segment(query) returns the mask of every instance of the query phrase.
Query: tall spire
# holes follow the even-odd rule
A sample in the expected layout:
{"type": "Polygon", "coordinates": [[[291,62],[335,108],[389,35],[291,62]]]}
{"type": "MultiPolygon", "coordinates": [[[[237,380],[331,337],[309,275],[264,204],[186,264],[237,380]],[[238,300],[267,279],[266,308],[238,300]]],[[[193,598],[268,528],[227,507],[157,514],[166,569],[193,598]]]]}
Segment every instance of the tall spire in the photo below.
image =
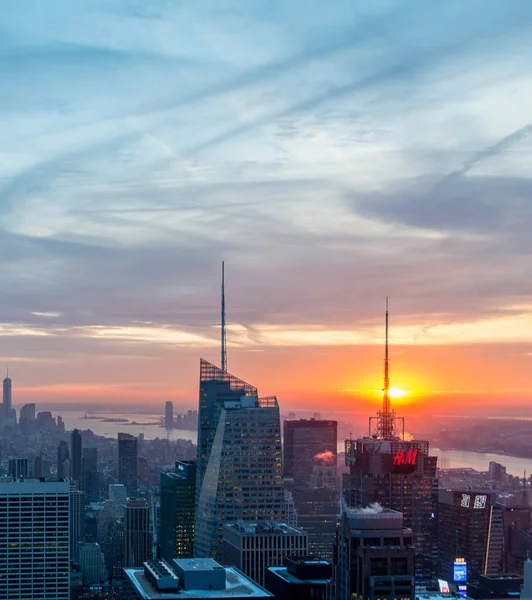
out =
{"type": "Polygon", "coordinates": [[[225,305],[224,272],[224,261],[222,261],[222,273],[221,296],[221,370],[226,373],[227,369],[227,360],[226,337],[225,309],[225,305]]]}
{"type": "Polygon", "coordinates": [[[382,412],[381,435],[382,439],[392,439],[394,435],[395,416],[390,406],[389,387],[389,333],[388,335],[389,324],[388,297],[386,297],[385,328],[385,347],[384,370],[383,404],[382,412]]]}

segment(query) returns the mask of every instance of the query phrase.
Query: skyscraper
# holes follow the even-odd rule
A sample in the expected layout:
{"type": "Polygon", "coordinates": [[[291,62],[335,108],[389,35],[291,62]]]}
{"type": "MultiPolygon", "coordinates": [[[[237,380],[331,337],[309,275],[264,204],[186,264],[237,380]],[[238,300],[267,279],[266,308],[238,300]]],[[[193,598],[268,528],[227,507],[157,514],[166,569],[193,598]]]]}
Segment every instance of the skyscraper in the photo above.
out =
{"type": "Polygon", "coordinates": [[[283,446],[284,460],[284,477],[294,479],[294,487],[310,485],[314,464],[337,466],[337,421],[327,420],[301,419],[284,421],[284,442],[283,446]]]}
{"type": "Polygon", "coordinates": [[[70,476],[69,452],[68,447],[66,441],[61,440],[58,447],[57,452],[57,473],[58,477],[70,476]]]}
{"type": "Polygon", "coordinates": [[[5,380],[4,378],[3,383],[3,416],[5,420],[11,418],[12,400],[12,381],[7,373],[5,380]]]}
{"type": "Polygon", "coordinates": [[[167,401],[165,405],[165,427],[168,428],[172,428],[173,426],[173,402],[171,401],[167,401]]]}
{"type": "Polygon", "coordinates": [[[82,439],[81,434],[78,429],[73,429],[71,436],[71,476],[74,481],[81,483],[82,464],[82,439]]]}
{"type": "Polygon", "coordinates": [[[126,485],[128,496],[135,497],[137,490],[137,472],[138,468],[137,459],[137,437],[126,433],[118,433],[118,461],[119,483],[126,485]]]}
{"type": "Polygon", "coordinates": [[[349,507],[364,507],[377,502],[383,507],[403,513],[405,526],[412,529],[416,554],[416,578],[420,583],[433,581],[436,575],[437,555],[437,530],[438,484],[436,473],[437,457],[429,455],[429,442],[420,440],[404,441],[404,420],[396,415],[390,405],[389,390],[388,307],[386,307],[386,336],[384,370],[383,406],[374,417],[370,418],[370,429],[366,438],[345,440],[346,464],[351,471],[344,477],[344,499],[349,507]]]}
{"type": "Polygon", "coordinates": [[[161,490],[160,499],[160,520],[159,541],[161,552],[161,557],[170,563],[174,558],[194,558],[195,493],[196,481],[196,464],[194,460],[189,462],[176,462],[176,473],[160,473],[161,490]]]}
{"type": "Polygon", "coordinates": [[[334,571],[335,596],[337,600],[350,600],[355,597],[361,600],[376,600],[380,598],[400,598],[413,600],[415,596],[414,577],[415,552],[412,543],[412,531],[404,526],[402,513],[390,510],[377,509],[373,511],[346,510],[342,515],[337,536],[337,549],[335,554],[337,561],[334,571]]]}
{"type": "Polygon", "coordinates": [[[30,470],[30,464],[28,458],[23,457],[21,458],[10,458],[8,461],[8,473],[10,477],[17,479],[23,477],[28,477],[31,475],[30,470]]]}
{"type": "Polygon", "coordinates": [[[283,517],[284,494],[283,489],[279,407],[275,397],[259,398],[256,388],[202,359],[200,366],[200,384],[196,504],[195,554],[199,557],[211,557],[220,561],[222,554],[222,530],[225,523],[241,520],[261,521],[266,520],[281,521],[283,517]]]}
{"type": "Polygon", "coordinates": [[[137,498],[128,498],[124,515],[124,566],[130,567],[142,566],[143,562],[147,561],[150,557],[149,507],[145,499],[137,498]]]}
{"type": "Polygon", "coordinates": [[[94,445],[88,445],[83,448],[82,465],[82,486],[85,493],[87,503],[97,501],[99,497],[99,475],[98,468],[97,447],[94,445]]]}
{"type": "Polygon", "coordinates": [[[68,600],[70,596],[69,545],[69,504],[70,486],[68,482],[57,480],[45,480],[29,479],[13,481],[0,479],[0,572],[0,598],[15,598],[19,600],[68,600]]]}
{"type": "Polygon", "coordinates": [[[70,541],[71,557],[76,561],[78,557],[78,542],[83,539],[85,524],[85,493],[82,491],[75,488],[76,483],[72,483],[70,490],[70,541]]]}

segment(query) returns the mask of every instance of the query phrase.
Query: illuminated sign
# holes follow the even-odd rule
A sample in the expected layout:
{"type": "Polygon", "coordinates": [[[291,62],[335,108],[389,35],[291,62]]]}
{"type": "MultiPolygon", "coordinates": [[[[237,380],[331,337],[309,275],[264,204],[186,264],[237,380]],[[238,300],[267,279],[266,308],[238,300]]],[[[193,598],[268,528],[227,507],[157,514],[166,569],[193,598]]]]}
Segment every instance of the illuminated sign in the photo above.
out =
{"type": "Polygon", "coordinates": [[[411,449],[407,451],[403,449],[398,452],[398,453],[394,455],[393,460],[393,466],[410,465],[415,466],[417,461],[418,449],[411,449]]]}
{"type": "Polygon", "coordinates": [[[472,504],[472,495],[470,494],[462,493],[460,501],[460,506],[464,508],[470,508],[471,506],[475,509],[485,509],[487,505],[487,501],[488,497],[486,494],[480,494],[474,495],[472,504]]]}
{"type": "Polygon", "coordinates": [[[457,584],[457,592],[458,594],[463,596],[467,595],[467,585],[463,584],[459,584],[458,586],[457,584]]]}
{"type": "Polygon", "coordinates": [[[467,564],[464,558],[456,558],[454,562],[453,571],[453,578],[454,582],[467,582],[467,564]]]}
{"type": "Polygon", "coordinates": [[[438,579],[438,581],[440,593],[450,593],[450,590],[448,582],[444,580],[440,579],[438,579]]]}

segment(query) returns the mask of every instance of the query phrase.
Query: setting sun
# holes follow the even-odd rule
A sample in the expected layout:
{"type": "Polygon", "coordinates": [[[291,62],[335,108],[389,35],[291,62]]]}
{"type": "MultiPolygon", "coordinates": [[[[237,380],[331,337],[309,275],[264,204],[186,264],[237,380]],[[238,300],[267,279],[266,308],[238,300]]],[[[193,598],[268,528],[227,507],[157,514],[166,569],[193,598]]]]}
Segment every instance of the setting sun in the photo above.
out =
{"type": "Polygon", "coordinates": [[[388,393],[390,398],[402,398],[408,394],[408,391],[400,388],[391,387],[393,388],[390,388],[388,393]]]}

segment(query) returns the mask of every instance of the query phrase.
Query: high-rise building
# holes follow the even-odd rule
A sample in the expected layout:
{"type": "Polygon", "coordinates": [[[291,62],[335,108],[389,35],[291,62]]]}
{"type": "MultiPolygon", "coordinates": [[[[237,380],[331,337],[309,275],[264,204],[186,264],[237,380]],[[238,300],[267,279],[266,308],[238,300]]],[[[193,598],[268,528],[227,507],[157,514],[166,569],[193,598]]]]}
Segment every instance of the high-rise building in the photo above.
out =
{"type": "Polygon", "coordinates": [[[78,555],[78,542],[84,538],[85,522],[85,493],[75,487],[76,483],[71,481],[70,498],[70,542],[71,558],[77,561],[78,555]]]}
{"type": "Polygon", "coordinates": [[[240,520],[261,521],[282,521],[284,502],[279,408],[276,397],[259,398],[256,388],[202,359],[200,369],[200,385],[196,503],[195,554],[199,557],[211,557],[220,561],[222,554],[223,524],[240,520]]]}
{"type": "Polygon", "coordinates": [[[149,506],[145,499],[139,498],[128,498],[124,514],[124,562],[125,566],[132,567],[141,566],[144,562],[150,558],[150,531],[149,506]]]}
{"type": "Polygon", "coordinates": [[[73,429],[71,436],[71,478],[81,484],[82,482],[82,438],[81,434],[78,429],[73,429]]]}
{"type": "Polygon", "coordinates": [[[107,571],[102,551],[99,544],[90,536],[85,536],[84,540],[77,543],[78,547],[77,553],[79,566],[83,575],[83,581],[84,585],[90,585],[96,583],[103,583],[107,578],[107,571]]]}
{"type": "Polygon", "coordinates": [[[332,577],[332,564],[321,557],[310,555],[298,557],[285,557],[283,566],[270,567],[266,570],[265,587],[275,596],[276,600],[326,600],[328,587],[332,577]]]}
{"type": "Polygon", "coordinates": [[[94,502],[99,499],[100,475],[98,469],[98,460],[97,447],[91,444],[84,447],[82,455],[82,487],[85,494],[87,503],[94,502]]]}
{"type": "Polygon", "coordinates": [[[119,483],[126,485],[128,496],[134,497],[137,492],[138,451],[137,444],[137,438],[131,434],[123,433],[118,433],[118,463],[119,483]]]}
{"type": "Polygon", "coordinates": [[[57,473],[58,477],[70,476],[70,460],[69,450],[66,441],[61,440],[58,447],[57,452],[57,473]]]}
{"type": "Polygon", "coordinates": [[[117,507],[121,515],[123,515],[124,508],[127,502],[127,487],[123,484],[109,484],[109,498],[117,507]]]}
{"type": "Polygon", "coordinates": [[[337,421],[327,420],[302,419],[284,421],[284,442],[283,446],[284,460],[284,477],[293,479],[295,487],[304,487],[310,484],[313,473],[313,466],[318,465],[328,465],[337,467],[337,421]]]}
{"type": "Polygon", "coordinates": [[[12,381],[7,373],[5,380],[4,378],[3,383],[3,403],[2,407],[3,411],[3,418],[6,420],[12,418],[12,381]]]}
{"type": "Polygon", "coordinates": [[[373,509],[346,510],[342,515],[337,534],[336,562],[334,569],[334,586],[337,600],[349,600],[354,597],[363,600],[391,599],[398,598],[414,600],[415,596],[414,574],[415,570],[415,552],[412,542],[412,531],[404,526],[402,513],[377,507],[373,509]]]}
{"type": "Polygon", "coordinates": [[[20,410],[19,421],[20,428],[22,432],[27,434],[35,430],[36,410],[36,406],[33,402],[29,404],[25,404],[20,410]]]}
{"type": "Polygon", "coordinates": [[[308,555],[308,541],[306,533],[282,523],[265,522],[261,523],[241,522],[226,524],[223,530],[223,563],[235,566],[260,585],[264,585],[266,569],[271,566],[281,566],[286,556],[303,556],[308,555]]]}
{"type": "Polygon", "coordinates": [[[171,401],[166,401],[165,408],[165,427],[168,428],[172,428],[174,423],[173,410],[173,402],[171,401]]]}
{"type": "Polygon", "coordinates": [[[404,419],[397,417],[390,405],[389,386],[388,311],[386,306],[386,335],[384,369],[383,405],[375,417],[370,418],[370,427],[367,438],[345,440],[345,460],[350,472],[344,476],[343,489],[345,503],[350,507],[365,507],[373,503],[379,503],[382,507],[401,512],[404,518],[405,527],[412,529],[416,554],[416,577],[419,583],[430,583],[435,580],[437,561],[437,529],[438,483],[436,476],[437,457],[429,454],[429,442],[420,440],[406,441],[404,433],[404,419]]]}
{"type": "Polygon", "coordinates": [[[189,462],[176,462],[176,473],[160,473],[160,516],[159,541],[161,557],[170,563],[175,558],[192,558],[194,554],[195,495],[196,479],[196,464],[194,460],[189,462]]]}
{"type": "Polygon", "coordinates": [[[33,473],[34,477],[49,477],[51,472],[51,461],[47,459],[45,453],[41,452],[42,453],[35,457],[33,464],[33,473]]]}
{"type": "Polygon", "coordinates": [[[112,578],[116,578],[118,579],[123,577],[125,543],[124,526],[124,518],[119,518],[114,521],[110,527],[108,550],[105,554],[107,570],[112,578]]]}
{"type": "Polygon", "coordinates": [[[70,486],[68,482],[56,479],[50,480],[29,479],[21,480],[5,480],[0,480],[0,574],[0,598],[23,600],[68,600],[70,596],[69,545],[69,508],[70,486]]]}
{"type": "Polygon", "coordinates": [[[459,491],[439,490],[438,522],[438,545],[439,563],[438,574],[443,579],[459,583],[478,582],[480,575],[494,575],[503,572],[504,542],[503,507],[494,503],[495,495],[484,491],[475,492],[470,490],[459,491]]]}
{"type": "Polygon", "coordinates": [[[23,457],[19,458],[10,458],[8,461],[8,475],[13,478],[17,479],[23,477],[28,477],[31,475],[30,468],[30,463],[28,458],[23,457]]]}

